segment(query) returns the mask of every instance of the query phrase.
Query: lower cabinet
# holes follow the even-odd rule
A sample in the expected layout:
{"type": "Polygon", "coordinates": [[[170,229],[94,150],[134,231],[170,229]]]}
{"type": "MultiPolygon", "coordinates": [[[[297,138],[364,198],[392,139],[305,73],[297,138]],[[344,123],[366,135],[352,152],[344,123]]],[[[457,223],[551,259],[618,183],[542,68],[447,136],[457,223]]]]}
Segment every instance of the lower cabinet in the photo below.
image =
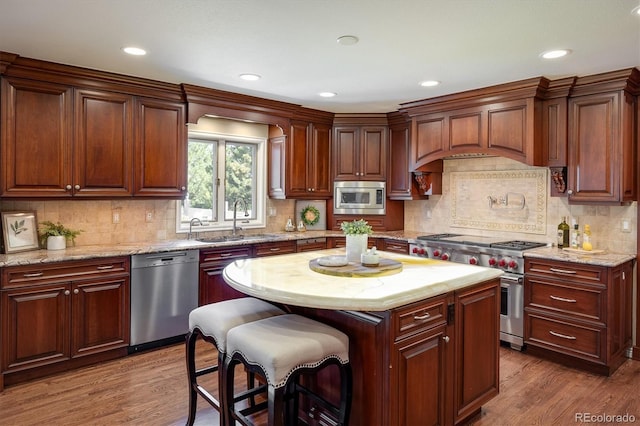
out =
{"type": "Polygon", "coordinates": [[[634,260],[614,267],[609,267],[543,259],[530,259],[525,260],[525,340],[528,352],[546,357],[558,362],[600,374],[611,375],[626,359],[626,351],[631,346],[632,330],[632,293],[634,260]]]}
{"type": "MultiPolygon", "coordinates": [[[[480,412],[482,405],[499,393],[499,337],[500,289],[498,279],[476,285],[383,312],[365,312],[318,310],[307,308],[289,307],[294,311],[319,320],[343,331],[349,336],[353,373],[352,411],[350,425],[396,425],[401,426],[462,424],[480,412]]],[[[312,385],[328,397],[338,394],[338,380],[329,373],[312,385]]],[[[309,402],[303,409],[302,417],[311,425],[318,418],[328,419],[324,424],[332,424],[332,413],[319,412],[319,407],[309,402]]]]}
{"type": "Polygon", "coordinates": [[[10,384],[92,363],[126,355],[130,332],[129,273],[129,257],[101,259],[10,267],[2,269],[1,286],[2,339],[1,363],[2,379],[0,385],[10,384]]]}
{"type": "Polygon", "coordinates": [[[243,293],[239,292],[228,285],[225,281],[222,275],[225,266],[236,260],[248,258],[252,257],[252,246],[236,246],[234,247],[201,249],[199,263],[200,272],[199,281],[199,304],[200,306],[221,301],[245,297],[243,293]]]}

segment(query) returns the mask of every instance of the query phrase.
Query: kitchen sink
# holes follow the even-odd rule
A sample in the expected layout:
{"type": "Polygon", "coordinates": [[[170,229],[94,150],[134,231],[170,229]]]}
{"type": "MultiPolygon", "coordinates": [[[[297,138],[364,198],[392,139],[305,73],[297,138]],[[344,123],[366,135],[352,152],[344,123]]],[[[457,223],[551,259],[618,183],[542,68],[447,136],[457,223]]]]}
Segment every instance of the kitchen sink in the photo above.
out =
{"type": "Polygon", "coordinates": [[[233,241],[238,241],[245,240],[247,241],[252,240],[273,238],[277,237],[277,234],[252,234],[248,235],[229,235],[221,236],[207,237],[197,238],[196,241],[207,243],[211,243],[233,241]]]}

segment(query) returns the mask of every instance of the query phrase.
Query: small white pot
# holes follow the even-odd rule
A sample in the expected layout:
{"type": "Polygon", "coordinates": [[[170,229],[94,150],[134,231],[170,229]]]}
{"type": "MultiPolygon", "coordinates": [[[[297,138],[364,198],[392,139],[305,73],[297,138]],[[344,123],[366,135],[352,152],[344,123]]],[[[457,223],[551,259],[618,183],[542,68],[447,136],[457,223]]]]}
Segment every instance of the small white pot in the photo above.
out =
{"type": "Polygon", "coordinates": [[[367,234],[360,234],[356,235],[346,235],[346,254],[348,262],[360,263],[362,253],[366,253],[367,248],[368,236],[367,234]]]}
{"type": "Polygon", "coordinates": [[[58,250],[65,249],[66,247],[66,238],[63,236],[48,236],[47,239],[47,250],[58,250]]]}

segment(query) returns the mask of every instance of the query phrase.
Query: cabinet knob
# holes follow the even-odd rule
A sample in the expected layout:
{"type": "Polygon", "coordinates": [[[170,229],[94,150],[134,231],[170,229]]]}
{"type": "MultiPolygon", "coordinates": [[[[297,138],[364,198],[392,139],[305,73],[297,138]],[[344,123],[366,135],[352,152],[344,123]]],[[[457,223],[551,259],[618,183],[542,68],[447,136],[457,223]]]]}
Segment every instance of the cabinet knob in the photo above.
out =
{"type": "Polygon", "coordinates": [[[74,187],[75,190],[79,190],[80,189],[80,185],[77,185],[77,183],[74,187]]]}
{"type": "Polygon", "coordinates": [[[570,195],[574,194],[573,193],[573,190],[569,189],[568,191],[567,189],[567,194],[570,195]]]}
{"type": "Polygon", "coordinates": [[[73,187],[69,184],[67,185],[66,185],[65,189],[67,190],[71,190],[72,188],[73,187]]]}
{"type": "Polygon", "coordinates": [[[185,185],[184,187],[183,185],[181,188],[182,191],[185,191],[186,189],[185,185]]]}
{"type": "Polygon", "coordinates": [[[443,336],[443,339],[445,343],[448,343],[450,340],[449,336],[443,336]]]}
{"type": "Polygon", "coordinates": [[[79,289],[74,289],[73,293],[76,294],[80,293],[79,292],[79,289]]]}
{"type": "Polygon", "coordinates": [[[65,289],[64,294],[68,296],[69,294],[70,296],[70,291],[68,290],[66,290],[65,289]]]}

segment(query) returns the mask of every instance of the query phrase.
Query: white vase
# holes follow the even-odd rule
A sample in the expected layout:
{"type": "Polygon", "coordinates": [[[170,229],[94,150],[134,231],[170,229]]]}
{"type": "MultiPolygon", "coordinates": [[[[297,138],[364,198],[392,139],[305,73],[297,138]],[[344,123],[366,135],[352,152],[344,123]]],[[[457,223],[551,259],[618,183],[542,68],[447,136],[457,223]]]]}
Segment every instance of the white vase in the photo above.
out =
{"type": "Polygon", "coordinates": [[[357,235],[346,235],[346,251],[347,261],[350,262],[360,263],[361,259],[361,254],[366,253],[368,240],[368,234],[359,234],[357,235]]]}
{"type": "Polygon", "coordinates": [[[63,236],[48,236],[47,239],[47,250],[58,250],[65,249],[66,247],[66,238],[63,236]]]}

